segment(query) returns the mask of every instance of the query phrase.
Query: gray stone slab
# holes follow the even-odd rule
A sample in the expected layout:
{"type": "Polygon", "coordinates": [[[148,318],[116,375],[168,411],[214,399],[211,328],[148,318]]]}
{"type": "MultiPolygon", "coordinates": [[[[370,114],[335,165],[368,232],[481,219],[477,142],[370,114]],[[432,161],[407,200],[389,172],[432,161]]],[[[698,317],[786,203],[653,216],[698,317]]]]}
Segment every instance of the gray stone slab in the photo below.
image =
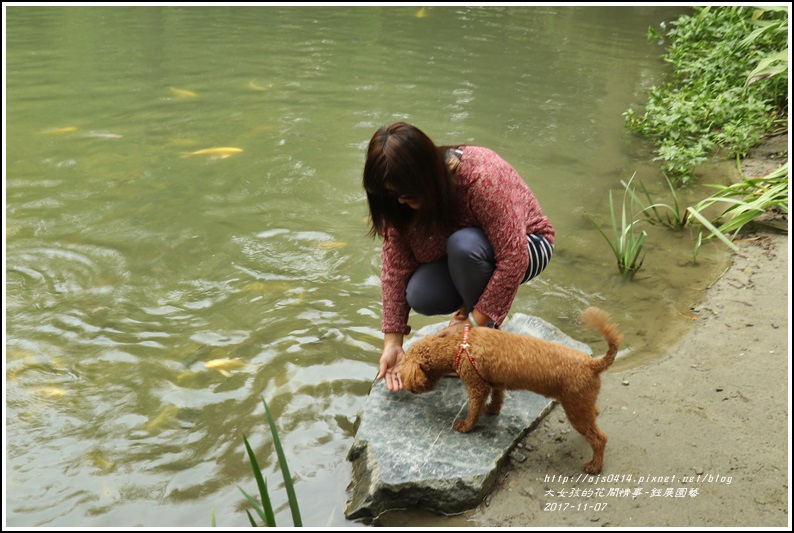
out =
{"type": "MultiPolygon", "coordinates": [[[[552,406],[552,401],[529,391],[507,391],[502,412],[497,416],[483,415],[473,431],[465,435],[452,428],[453,421],[466,416],[468,396],[461,379],[452,377],[442,379],[435,391],[415,396],[405,390],[395,394],[388,391],[382,379],[373,386],[359,414],[357,435],[348,456],[353,472],[350,488],[351,497],[345,513],[348,519],[372,519],[386,511],[418,507],[444,514],[456,514],[476,506],[492,487],[499,468],[515,445],[541,420],[552,406]]],[[[515,313],[501,328],[506,331],[543,338],[571,346],[589,354],[593,353],[588,346],[571,338],[557,328],[537,317],[515,313]]],[[[412,336],[413,340],[438,332],[446,324],[437,324],[420,329],[412,336]]]]}

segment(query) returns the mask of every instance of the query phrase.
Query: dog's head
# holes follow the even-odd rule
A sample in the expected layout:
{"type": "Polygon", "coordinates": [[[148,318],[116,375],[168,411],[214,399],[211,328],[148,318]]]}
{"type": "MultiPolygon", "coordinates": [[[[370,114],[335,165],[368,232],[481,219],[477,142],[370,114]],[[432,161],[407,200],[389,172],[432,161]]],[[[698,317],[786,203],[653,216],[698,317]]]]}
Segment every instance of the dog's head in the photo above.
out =
{"type": "Polygon", "coordinates": [[[416,394],[420,394],[434,390],[437,384],[443,375],[443,373],[437,371],[432,364],[430,340],[426,338],[418,341],[411,346],[405,353],[402,360],[401,371],[401,380],[404,387],[410,392],[416,394]]]}

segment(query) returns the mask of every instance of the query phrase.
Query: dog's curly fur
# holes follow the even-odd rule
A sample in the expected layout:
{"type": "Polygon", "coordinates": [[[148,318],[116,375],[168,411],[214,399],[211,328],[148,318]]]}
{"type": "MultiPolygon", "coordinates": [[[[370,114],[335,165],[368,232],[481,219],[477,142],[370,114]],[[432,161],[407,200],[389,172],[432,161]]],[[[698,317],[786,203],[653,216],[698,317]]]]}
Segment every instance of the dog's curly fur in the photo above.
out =
{"type": "MultiPolygon", "coordinates": [[[[504,399],[504,390],[525,389],[554,399],[561,404],[572,426],[587,439],[594,452],[592,460],[583,467],[587,473],[594,474],[601,471],[607,438],[596,425],[596,418],[600,411],[596,405],[601,383],[600,374],[614,362],[622,336],[605,311],[591,307],[582,312],[581,319],[586,326],[600,331],[608,343],[608,350],[605,356],[597,360],[578,350],[546,340],[485,328],[472,328],[469,335],[470,350],[476,365],[476,371],[465,355],[460,358],[457,371],[468,389],[469,401],[467,418],[454,424],[455,429],[464,433],[472,430],[483,412],[494,415],[500,412],[504,399]],[[485,405],[490,394],[492,400],[485,405]]],[[[431,336],[419,340],[409,348],[402,359],[401,378],[404,387],[412,393],[423,393],[433,390],[442,377],[454,371],[454,362],[461,343],[463,333],[443,337],[431,336]]]]}

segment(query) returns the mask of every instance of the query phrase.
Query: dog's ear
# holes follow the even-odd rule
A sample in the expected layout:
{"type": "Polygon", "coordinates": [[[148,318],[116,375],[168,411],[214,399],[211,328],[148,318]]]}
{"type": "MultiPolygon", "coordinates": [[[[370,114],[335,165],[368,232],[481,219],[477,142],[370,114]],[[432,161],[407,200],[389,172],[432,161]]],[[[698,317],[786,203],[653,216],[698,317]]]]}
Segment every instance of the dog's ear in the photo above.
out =
{"type": "Polygon", "coordinates": [[[423,373],[428,374],[432,368],[430,357],[431,348],[427,343],[418,343],[414,347],[414,360],[423,373]]]}
{"type": "Polygon", "coordinates": [[[402,362],[401,371],[401,380],[405,388],[412,392],[417,391],[422,391],[426,378],[425,372],[421,367],[420,359],[416,357],[405,357],[402,362]]]}

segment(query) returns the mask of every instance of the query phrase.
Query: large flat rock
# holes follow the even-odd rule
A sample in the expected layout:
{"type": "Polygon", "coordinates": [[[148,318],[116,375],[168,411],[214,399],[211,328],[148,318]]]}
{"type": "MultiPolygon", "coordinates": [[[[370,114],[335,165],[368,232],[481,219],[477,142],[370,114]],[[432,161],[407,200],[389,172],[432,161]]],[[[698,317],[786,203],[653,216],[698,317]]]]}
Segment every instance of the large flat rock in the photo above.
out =
{"type": "MultiPolygon", "coordinates": [[[[463,382],[458,377],[442,378],[436,390],[416,396],[404,390],[398,393],[389,393],[383,380],[375,382],[359,414],[359,427],[348,457],[352,464],[351,498],[345,513],[348,519],[372,519],[386,511],[418,507],[444,514],[456,514],[476,506],[491,489],[500,466],[513,448],[542,418],[552,406],[552,401],[529,391],[507,391],[503,409],[498,416],[483,415],[473,431],[465,435],[452,428],[453,421],[466,416],[468,396],[463,382]]],[[[588,354],[592,353],[588,346],[571,338],[557,328],[536,317],[516,313],[501,327],[505,331],[547,339],[576,348],[588,354]]],[[[438,324],[421,329],[413,336],[413,340],[438,332],[446,324],[438,324]]]]}

